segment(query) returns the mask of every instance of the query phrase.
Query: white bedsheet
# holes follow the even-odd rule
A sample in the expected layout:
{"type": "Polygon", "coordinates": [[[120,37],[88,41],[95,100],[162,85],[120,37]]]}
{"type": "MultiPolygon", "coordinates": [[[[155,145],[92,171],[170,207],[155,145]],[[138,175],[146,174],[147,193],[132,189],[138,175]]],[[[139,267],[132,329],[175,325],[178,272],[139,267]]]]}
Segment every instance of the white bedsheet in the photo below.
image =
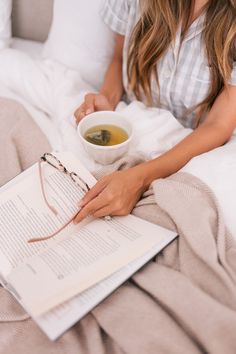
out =
{"type": "Polygon", "coordinates": [[[89,91],[93,89],[83,81],[78,73],[74,71],[68,70],[62,65],[47,60],[35,59],[27,53],[13,48],[0,51],[0,95],[11,98],[23,103],[36,122],[45,133],[54,149],[59,150],[63,149],[65,145],[63,141],[67,131],[67,127],[71,125],[63,118],[72,116],[75,109],[79,105],[83,98],[85,91],[89,91]]]}
{"type": "Polygon", "coordinates": [[[37,59],[39,59],[41,56],[42,51],[44,46],[43,43],[35,41],[27,40],[15,37],[13,37],[11,41],[11,48],[16,49],[25,53],[29,54],[32,58],[37,59]]]}
{"type": "MultiPolygon", "coordinates": [[[[0,78],[0,96],[11,98],[16,100],[23,104],[29,112],[36,122],[44,132],[53,147],[58,151],[61,147],[61,141],[59,133],[57,129],[56,130],[52,121],[45,112],[32,105],[28,100],[24,99],[23,95],[18,94],[14,87],[14,81],[10,85],[5,85],[3,81],[0,78]]],[[[26,40],[14,37],[11,42],[11,48],[16,50],[17,52],[21,53],[21,52],[34,59],[40,59],[43,48],[43,43],[34,41],[26,40]]],[[[12,58],[8,66],[6,62],[2,63],[2,70],[7,70],[8,73],[11,69],[11,65],[14,65],[12,58]]],[[[17,62],[17,55],[15,60],[17,62]]],[[[0,54],[1,57],[1,51],[0,54]]]]}
{"type": "MultiPolygon", "coordinates": [[[[36,59],[40,52],[32,54],[24,45],[24,52],[14,49],[8,49],[0,52],[0,95],[15,99],[24,104],[36,122],[46,134],[54,150],[69,150],[76,154],[91,172],[100,165],[92,161],[84,151],[79,141],[73,123],[73,113],[75,109],[82,101],[85,93],[94,89],[83,81],[78,73],[53,62],[36,59]]],[[[170,113],[159,109],[146,109],[142,103],[134,102],[128,106],[121,104],[117,107],[131,122],[135,130],[135,138],[130,151],[140,153],[149,159],[159,155],[173,146],[191,131],[182,127],[170,113]]],[[[214,191],[221,205],[228,226],[236,239],[236,220],[233,215],[236,208],[236,190],[235,186],[236,174],[236,138],[232,137],[231,141],[224,146],[202,155],[194,159],[184,167],[183,171],[189,172],[206,182],[214,191]]]]}

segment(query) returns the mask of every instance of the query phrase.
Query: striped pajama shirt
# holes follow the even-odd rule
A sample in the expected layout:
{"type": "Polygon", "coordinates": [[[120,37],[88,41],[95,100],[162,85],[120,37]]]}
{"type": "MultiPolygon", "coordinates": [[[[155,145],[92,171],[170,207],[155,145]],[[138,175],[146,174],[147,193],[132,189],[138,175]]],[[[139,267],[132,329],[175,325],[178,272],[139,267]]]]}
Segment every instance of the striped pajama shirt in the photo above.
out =
{"type": "MultiPolygon", "coordinates": [[[[167,52],[157,65],[160,87],[160,97],[161,107],[170,111],[177,118],[180,123],[186,127],[192,127],[194,124],[195,112],[189,113],[191,108],[202,102],[208,93],[210,85],[210,72],[207,59],[202,42],[202,34],[204,22],[204,14],[193,22],[181,44],[180,43],[180,29],[177,33],[175,43],[171,44],[167,52]]],[[[123,79],[128,101],[135,100],[134,94],[129,91],[127,76],[127,62],[128,48],[130,36],[135,25],[140,17],[139,0],[105,0],[104,5],[101,11],[101,15],[105,23],[115,32],[125,36],[124,50],[123,55],[123,79]]],[[[154,78],[152,81],[152,93],[154,105],[157,105],[158,99],[158,89],[154,78]]],[[[231,77],[230,84],[236,85],[236,63],[231,77]]]]}

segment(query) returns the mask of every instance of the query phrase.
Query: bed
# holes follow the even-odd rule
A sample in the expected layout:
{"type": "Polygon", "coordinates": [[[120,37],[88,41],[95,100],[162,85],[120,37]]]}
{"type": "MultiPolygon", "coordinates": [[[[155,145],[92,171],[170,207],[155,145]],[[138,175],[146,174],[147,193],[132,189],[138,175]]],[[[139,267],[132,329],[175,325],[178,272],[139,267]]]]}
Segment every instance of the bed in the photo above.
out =
{"type": "MultiPolygon", "coordinates": [[[[53,72],[54,77],[59,76],[55,82],[50,83],[49,91],[53,90],[58,82],[65,84],[53,99],[56,101],[49,107],[41,95],[41,91],[47,89],[48,82],[41,90],[36,91],[34,97],[27,87],[22,94],[22,84],[16,80],[12,82],[13,89],[9,85],[9,76],[17,75],[17,71],[10,73],[3,78],[3,73],[0,78],[0,95],[16,99],[24,104],[34,119],[47,136],[54,149],[65,149],[81,155],[81,160],[93,170],[99,166],[92,161],[84,154],[71,123],[73,119],[73,111],[83,99],[84,93],[95,89],[79,77],[78,73],[66,70],[59,65],[56,72],[54,64],[43,70],[43,74],[53,72]],[[54,109],[60,100],[61,105],[54,109]],[[76,88],[76,94],[74,91],[73,84],[76,88]],[[48,119],[51,112],[52,119],[48,119]],[[7,85],[3,84],[4,78],[7,85]],[[71,81],[73,85],[69,88],[71,81]]],[[[214,191],[223,209],[226,222],[232,233],[236,236],[236,221],[234,214],[236,207],[235,188],[236,168],[235,152],[236,148],[234,135],[227,145],[195,159],[182,169],[192,173],[208,184],[214,191]]],[[[13,2],[13,37],[12,47],[17,50],[17,55],[12,55],[9,60],[15,65],[25,60],[19,56],[22,52],[30,56],[25,59],[30,63],[22,66],[22,73],[27,78],[30,64],[34,72],[34,59],[40,59],[43,49],[43,42],[47,37],[51,22],[53,1],[41,1],[39,5],[37,1],[22,0],[13,2]],[[29,7],[31,11],[31,22],[28,15],[29,7]]],[[[152,137],[153,145],[147,149],[151,131],[158,129],[162,126],[165,116],[157,122],[151,119],[158,112],[149,113],[149,122],[146,118],[147,114],[143,108],[136,104],[126,107],[122,104],[117,108],[122,110],[129,120],[134,115],[138,115],[142,121],[137,128],[137,135],[142,141],[138,150],[146,149],[149,157],[155,157],[154,144],[159,143],[157,154],[164,151],[190,132],[178,126],[171,117],[162,132],[156,138],[152,137]],[[145,131],[145,138],[141,137],[141,133],[145,131]]],[[[2,66],[2,74],[6,69],[4,65],[9,67],[7,58],[2,66]]],[[[42,76],[40,72],[35,75],[35,81],[42,76]]],[[[30,74],[30,87],[35,84],[30,74]]]]}

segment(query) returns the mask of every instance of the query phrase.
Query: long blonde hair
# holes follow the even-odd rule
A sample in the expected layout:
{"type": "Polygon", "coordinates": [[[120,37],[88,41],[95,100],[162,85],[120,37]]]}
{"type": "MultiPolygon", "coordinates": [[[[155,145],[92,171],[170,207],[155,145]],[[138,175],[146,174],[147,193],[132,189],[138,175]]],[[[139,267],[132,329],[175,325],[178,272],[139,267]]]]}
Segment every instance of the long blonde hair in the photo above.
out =
{"type": "MultiPolygon", "coordinates": [[[[161,91],[157,70],[157,63],[165,54],[170,45],[175,39],[178,28],[182,23],[182,39],[187,32],[195,4],[195,0],[140,0],[141,13],[141,17],[133,31],[130,41],[127,70],[130,88],[134,93],[137,99],[141,99],[142,92],[146,96],[147,104],[152,106],[153,100],[151,90],[151,78],[154,76],[161,91]]],[[[210,68],[211,78],[211,85],[207,96],[200,105],[201,109],[201,113],[208,110],[213,104],[216,98],[230,78],[236,56],[236,0],[209,0],[203,10],[205,13],[205,23],[202,38],[210,68]]]]}

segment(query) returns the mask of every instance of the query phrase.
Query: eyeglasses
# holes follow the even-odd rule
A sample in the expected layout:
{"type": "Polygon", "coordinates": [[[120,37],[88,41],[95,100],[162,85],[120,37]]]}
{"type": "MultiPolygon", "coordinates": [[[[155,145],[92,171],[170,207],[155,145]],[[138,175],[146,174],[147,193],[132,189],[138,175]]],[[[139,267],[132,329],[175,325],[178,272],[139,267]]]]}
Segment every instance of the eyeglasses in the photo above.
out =
{"type": "MultiPolygon", "coordinates": [[[[45,162],[57,170],[71,178],[72,181],[77,185],[80,190],[86,194],[90,189],[87,183],[80,177],[74,172],[69,172],[66,167],[62,164],[60,160],[52,154],[50,153],[45,153],[40,159],[40,160],[38,164],[40,181],[40,185],[44,201],[48,208],[56,215],[58,215],[58,212],[55,207],[51,205],[48,201],[45,191],[45,190],[42,173],[42,163],[45,162]]],[[[54,237],[55,236],[59,233],[72,222],[78,213],[78,210],[66,223],[55,232],[45,237],[33,238],[27,241],[30,243],[38,242],[40,241],[44,241],[54,237]]]]}

